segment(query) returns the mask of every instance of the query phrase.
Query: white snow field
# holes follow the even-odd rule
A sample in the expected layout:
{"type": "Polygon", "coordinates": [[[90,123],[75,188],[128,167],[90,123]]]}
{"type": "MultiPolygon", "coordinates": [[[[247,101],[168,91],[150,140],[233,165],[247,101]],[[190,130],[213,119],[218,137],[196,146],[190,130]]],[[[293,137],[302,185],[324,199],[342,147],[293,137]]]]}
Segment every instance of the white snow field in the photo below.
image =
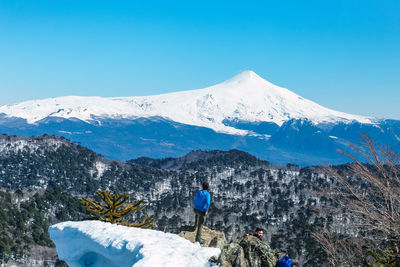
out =
{"type": "Polygon", "coordinates": [[[216,248],[201,247],[198,243],[193,243],[177,235],[149,229],[143,229],[123,226],[97,221],[83,221],[75,222],[69,221],[56,224],[49,228],[50,237],[55,244],[60,259],[66,261],[70,267],[84,266],[97,267],[126,267],[130,266],[141,267],[185,267],[189,266],[194,267],[198,267],[213,266],[207,260],[212,256],[219,257],[220,249],[216,248]]]}
{"type": "Polygon", "coordinates": [[[225,82],[203,89],[191,90],[151,96],[129,97],[114,97],[110,98],[98,97],[69,96],[22,102],[17,104],[0,106],[0,113],[8,117],[16,117],[26,119],[28,123],[34,124],[47,117],[75,118],[88,122],[98,121],[103,118],[114,119],[132,119],[142,117],[150,117],[159,116],[179,123],[210,128],[217,132],[244,135],[249,132],[224,125],[224,119],[233,119],[251,122],[273,122],[280,126],[286,121],[293,119],[300,119],[305,118],[310,120],[314,123],[342,122],[346,123],[354,120],[363,123],[374,123],[374,118],[348,114],[332,110],[304,98],[284,88],[275,85],[265,80],[252,71],[244,71],[225,82]]]}

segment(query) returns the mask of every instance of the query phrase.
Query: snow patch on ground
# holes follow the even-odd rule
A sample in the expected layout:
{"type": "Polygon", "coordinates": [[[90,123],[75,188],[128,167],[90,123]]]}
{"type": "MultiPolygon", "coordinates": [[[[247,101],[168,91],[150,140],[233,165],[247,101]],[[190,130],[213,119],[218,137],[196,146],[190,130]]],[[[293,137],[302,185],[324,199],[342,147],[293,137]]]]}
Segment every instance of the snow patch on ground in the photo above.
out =
{"type": "Polygon", "coordinates": [[[95,165],[95,169],[96,168],[98,173],[97,177],[101,177],[106,170],[108,169],[106,164],[102,163],[104,162],[96,161],[95,165]]]}
{"type": "MultiPolygon", "coordinates": [[[[26,149],[35,150],[39,150],[37,149],[43,148],[40,140],[35,140],[35,138],[19,138],[13,137],[3,136],[1,137],[0,138],[0,154],[6,154],[10,152],[13,152],[22,151],[26,149]]],[[[47,139],[48,146],[45,147],[50,147],[54,150],[58,149],[64,142],[59,140],[55,140],[50,138],[51,139],[47,139]]]]}
{"type": "Polygon", "coordinates": [[[100,161],[96,161],[93,166],[93,167],[90,171],[90,175],[92,175],[96,174],[95,179],[101,179],[99,178],[103,175],[105,171],[109,169],[108,167],[109,166],[104,163],[100,161]]]}
{"type": "Polygon", "coordinates": [[[126,267],[130,266],[141,267],[155,266],[160,267],[174,267],[183,266],[199,267],[212,266],[207,260],[212,256],[218,257],[221,249],[202,247],[197,243],[193,243],[177,235],[149,229],[143,229],[123,226],[97,221],[87,221],[73,222],[69,221],[50,226],[49,231],[51,239],[55,243],[59,258],[67,262],[70,267],[84,266],[97,267],[103,266],[116,267],[126,267]]]}

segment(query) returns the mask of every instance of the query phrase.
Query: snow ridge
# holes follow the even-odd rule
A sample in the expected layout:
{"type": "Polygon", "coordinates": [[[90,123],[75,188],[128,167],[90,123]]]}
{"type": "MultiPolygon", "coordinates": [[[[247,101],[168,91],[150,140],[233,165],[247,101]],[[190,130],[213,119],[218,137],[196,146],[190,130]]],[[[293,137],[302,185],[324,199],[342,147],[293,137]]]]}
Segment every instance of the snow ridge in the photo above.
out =
{"type": "Polygon", "coordinates": [[[221,252],[219,248],[201,247],[199,243],[193,243],[177,235],[149,229],[143,229],[118,225],[97,221],[79,221],[75,222],[69,221],[56,224],[49,228],[50,237],[55,244],[59,258],[67,262],[70,267],[86,266],[99,267],[105,266],[114,267],[144,267],[148,266],[181,267],[187,266],[200,267],[209,267],[214,265],[207,261],[212,256],[218,258],[221,252]]]}
{"type": "Polygon", "coordinates": [[[11,105],[0,106],[0,114],[4,113],[7,117],[17,117],[26,119],[28,123],[34,124],[47,117],[76,118],[90,123],[102,118],[115,119],[132,119],[142,117],[163,117],[180,123],[210,128],[217,132],[245,135],[249,132],[224,125],[223,121],[233,119],[251,122],[273,122],[280,126],[286,121],[293,119],[309,119],[313,124],[342,122],[347,123],[354,121],[371,124],[375,122],[375,118],[348,114],[332,110],[304,98],[284,88],[275,85],[265,80],[252,71],[247,70],[222,83],[207,88],[149,96],[131,97],[113,97],[109,98],[99,97],[68,96],[39,100],[33,100],[11,105]]]}

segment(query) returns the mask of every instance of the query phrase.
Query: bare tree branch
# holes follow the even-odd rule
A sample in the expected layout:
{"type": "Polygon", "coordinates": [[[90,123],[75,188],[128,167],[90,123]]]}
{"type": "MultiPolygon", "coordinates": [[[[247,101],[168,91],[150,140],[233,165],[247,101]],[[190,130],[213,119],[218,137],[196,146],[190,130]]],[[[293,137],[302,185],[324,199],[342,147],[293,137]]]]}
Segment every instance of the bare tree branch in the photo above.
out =
{"type": "Polygon", "coordinates": [[[348,164],[348,170],[341,170],[331,167],[326,168],[328,175],[335,178],[335,182],[328,190],[324,189],[322,193],[336,203],[337,207],[327,207],[327,212],[337,218],[337,223],[342,223],[348,233],[339,233],[325,227],[322,232],[314,233],[313,237],[319,242],[328,255],[330,266],[336,266],[362,264],[367,264],[372,254],[375,260],[379,259],[379,255],[385,255],[389,262],[400,265],[400,158],[390,147],[377,145],[365,134],[361,134],[363,139],[361,145],[349,144],[354,153],[339,152],[351,159],[354,163],[348,164]],[[341,217],[347,217],[350,223],[340,222],[341,217]],[[361,158],[354,156],[359,154],[361,158]]]}

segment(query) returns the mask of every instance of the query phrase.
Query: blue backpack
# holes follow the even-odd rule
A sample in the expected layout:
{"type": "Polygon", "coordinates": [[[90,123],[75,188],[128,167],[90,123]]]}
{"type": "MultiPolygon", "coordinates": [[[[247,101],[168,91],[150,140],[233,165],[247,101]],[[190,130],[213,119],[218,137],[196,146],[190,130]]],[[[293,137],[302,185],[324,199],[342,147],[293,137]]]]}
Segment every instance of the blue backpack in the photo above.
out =
{"type": "Polygon", "coordinates": [[[290,257],[286,256],[283,256],[278,262],[278,266],[281,267],[293,267],[292,261],[290,257]]]}

